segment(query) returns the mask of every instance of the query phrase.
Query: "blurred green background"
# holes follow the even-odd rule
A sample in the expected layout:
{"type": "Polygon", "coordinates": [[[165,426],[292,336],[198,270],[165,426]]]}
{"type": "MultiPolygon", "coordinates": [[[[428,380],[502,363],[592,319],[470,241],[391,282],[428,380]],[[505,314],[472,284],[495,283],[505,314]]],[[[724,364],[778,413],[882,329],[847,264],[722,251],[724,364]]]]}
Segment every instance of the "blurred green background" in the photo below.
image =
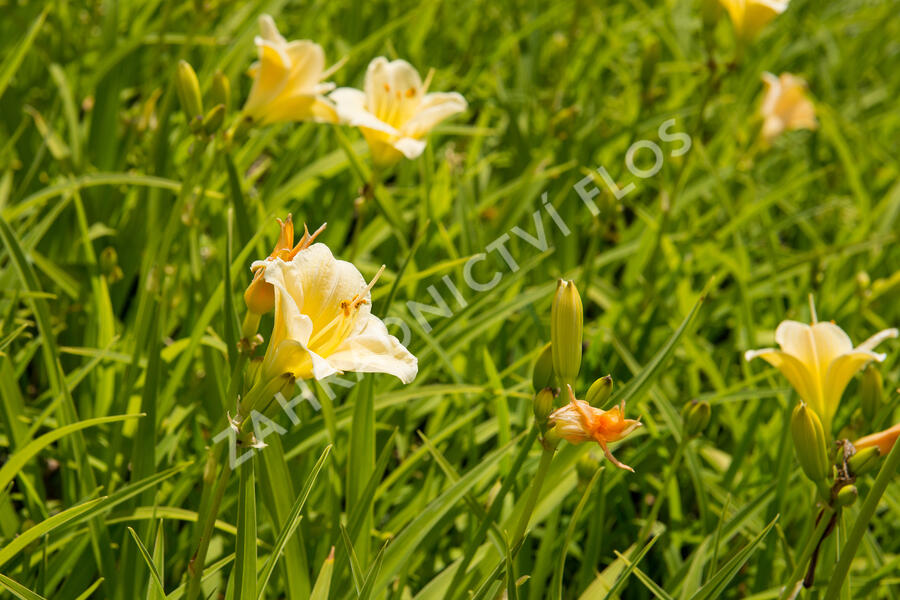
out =
{"type": "MultiPolygon", "coordinates": [[[[259,556],[269,553],[283,517],[326,444],[335,446],[310,494],[291,554],[276,570],[265,598],[304,598],[333,545],[337,552],[331,598],[357,597],[340,524],[372,512],[352,541],[363,574],[375,566],[373,597],[465,598],[503,558],[489,541],[475,557],[473,576],[449,583],[502,480],[511,482],[496,526],[516,511],[537,464],[538,446],[517,466],[512,451],[490,464],[485,457],[531,427],[531,362],[549,337],[550,301],[557,277],[574,278],[584,299],[586,348],[578,394],[607,372],[623,386],[663,348],[713,278],[708,296],[670,354],[628,407],[647,425],[615,452],[636,474],[613,470],[596,447],[561,449],[536,513],[533,531],[513,562],[522,597],[602,598],[624,572],[615,596],[689,598],[779,514],[774,530],[739,565],[721,597],[777,597],[808,529],[813,490],[797,469],[787,430],[795,395],[775,370],[742,360],[744,350],[773,344],[773,328],[783,319],[809,320],[808,295],[813,293],[820,320],[835,320],[857,342],[900,321],[900,109],[900,2],[793,0],[738,62],[728,15],[704,30],[700,4],[689,0],[598,2],[145,2],[2,2],[0,24],[0,324],[0,460],[6,460],[36,437],[75,421],[144,411],[148,417],[93,426],[42,449],[0,494],[0,547],[53,514],[90,499],[108,496],[83,515],[36,539],[0,565],[0,573],[53,600],[77,598],[103,577],[89,598],[156,598],[149,571],[126,527],[132,526],[158,561],[166,593],[176,593],[188,566],[207,444],[227,405],[228,354],[251,261],[268,254],[277,234],[276,215],[328,228],[320,239],[371,277],[382,263],[388,269],[373,294],[375,313],[408,321],[421,372],[412,386],[400,387],[389,376],[375,376],[374,455],[358,463],[352,452],[354,401],[362,386],[321,398],[324,411],[302,410],[303,422],[280,440],[284,478],[259,482],[259,556]],[[371,57],[405,58],[422,72],[435,68],[431,90],[462,92],[470,109],[437,128],[423,156],[386,173],[383,190],[401,218],[392,223],[371,202],[357,207],[367,150],[358,131],[308,123],[265,126],[229,149],[191,137],[173,88],[178,59],[192,63],[205,92],[219,69],[232,81],[231,117],[248,93],[258,15],[270,13],[287,39],[311,39],[324,46],[328,65],[348,59],[331,80],[359,88],[371,57]],[[763,71],[795,73],[807,79],[821,127],[785,134],[769,149],[758,142],[763,71]],[[513,235],[506,246],[522,268],[513,273],[496,251],[476,271],[478,280],[502,271],[501,285],[480,294],[462,286],[464,262],[515,226],[533,234],[543,192],[572,230],[567,237],[542,213],[551,249],[543,253],[513,235]],[[666,160],[653,177],[636,179],[624,165],[629,145],[644,138],[660,144],[666,160]],[[617,200],[597,179],[599,215],[587,211],[573,186],[601,166],[632,192],[617,200]],[[712,423],[698,441],[682,440],[680,408],[698,397],[713,404],[712,423]],[[432,304],[427,286],[439,287],[455,314],[428,318],[435,329],[425,333],[408,314],[408,300],[432,304]],[[661,142],[656,129],[669,118],[692,139],[690,153],[671,158],[679,143],[661,142]],[[633,572],[616,553],[644,547],[649,531],[660,535],[633,572]],[[466,497],[448,495],[458,477],[474,472],[466,497]],[[463,309],[446,290],[443,275],[458,283],[468,304],[463,309]],[[586,495],[585,486],[598,467],[605,468],[586,495]],[[405,534],[402,551],[383,544],[405,534]],[[361,225],[355,250],[349,244],[356,222],[361,225]]],[[[853,567],[852,597],[896,598],[900,589],[900,488],[893,482],[853,567]]],[[[861,419],[856,382],[846,391],[833,434],[852,439],[897,422],[898,343],[884,343],[885,402],[876,423],[861,419]]],[[[234,552],[235,489],[228,489],[208,565],[234,552]]],[[[816,581],[826,582],[835,559],[837,534],[823,548],[816,581]]],[[[206,588],[224,593],[228,561],[210,575],[206,588]]]]}

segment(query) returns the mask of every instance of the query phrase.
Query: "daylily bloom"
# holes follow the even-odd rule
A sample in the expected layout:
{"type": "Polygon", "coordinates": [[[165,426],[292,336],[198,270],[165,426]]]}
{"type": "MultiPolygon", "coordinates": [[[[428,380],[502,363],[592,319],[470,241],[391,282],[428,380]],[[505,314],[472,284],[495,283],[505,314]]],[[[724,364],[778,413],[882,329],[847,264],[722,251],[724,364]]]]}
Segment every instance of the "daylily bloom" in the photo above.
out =
{"type": "Polygon", "coordinates": [[[389,61],[383,57],[376,57],[368,66],[362,91],[352,88],[339,88],[330,94],[330,99],[335,102],[340,121],[351,126],[359,127],[369,146],[374,162],[379,165],[389,165],[404,157],[411,159],[418,157],[424,150],[426,143],[423,138],[440,122],[454,114],[464,111],[468,104],[459,93],[427,93],[431,75],[423,83],[416,69],[404,60],[389,61]]]}
{"type": "Polygon", "coordinates": [[[835,324],[830,322],[819,322],[809,325],[793,321],[782,321],[775,331],[775,339],[781,349],[769,348],[747,351],[744,358],[749,361],[759,356],[781,371],[800,396],[820,418],[826,434],[830,434],[832,421],[844,390],[853,376],[871,361],[883,361],[887,355],[873,352],[874,347],[886,339],[898,336],[898,329],[888,329],[877,333],[855,348],[847,334],[835,324]]]}
{"type": "Polygon", "coordinates": [[[320,233],[326,228],[325,223],[311,235],[304,224],[304,234],[295,247],[293,243],[294,236],[293,217],[289,214],[285,221],[276,219],[281,228],[281,233],[273,251],[264,261],[258,261],[253,264],[254,277],[244,294],[245,301],[250,312],[259,315],[267,313],[275,308],[275,295],[273,286],[263,278],[266,265],[277,258],[287,261],[291,260],[298,252],[309,247],[320,233]]]}
{"type": "Polygon", "coordinates": [[[853,446],[858,449],[866,447],[878,447],[880,456],[885,456],[890,452],[900,435],[900,422],[892,427],[877,433],[871,434],[853,442],[853,446]]]}
{"type": "Polygon", "coordinates": [[[742,41],[747,42],[752,40],[778,15],[784,12],[788,8],[789,0],[719,0],[728,12],[734,27],[737,37],[742,41]]]}
{"type": "Polygon", "coordinates": [[[262,376],[267,379],[289,376],[298,379],[319,379],[344,371],[386,373],[394,375],[407,384],[417,375],[417,359],[393,336],[389,334],[383,322],[370,312],[371,296],[370,291],[378,275],[368,285],[353,263],[335,259],[327,246],[317,243],[294,252],[290,258],[280,256],[253,264],[254,269],[262,268],[264,281],[273,286],[275,299],[275,324],[261,368],[262,376]]]}
{"type": "Polygon", "coordinates": [[[618,461],[609,450],[608,443],[619,441],[642,425],[639,420],[625,419],[625,403],[606,411],[592,406],[585,401],[576,399],[572,387],[567,385],[571,403],[556,410],[548,416],[548,422],[553,433],[573,444],[578,444],[589,441],[596,441],[602,448],[608,460],[618,467],[634,472],[632,468],[618,461]]]}
{"type": "Polygon", "coordinates": [[[324,70],[325,61],[323,48],[309,40],[286,41],[280,34],[271,16],[263,14],[259,20],[261,35],[254,38],[259,52],[259,60],[250,67],[249,74],[255,79],[243,111],[244,115],[261,124],[268,124],[276,122],[312,120],[316,121],[335,122],[337,118],[333,105],[323,95],[335,88],[333,83],[323,81],[336,69],[324,70]]]}
{"type": "Polygon", "coordinates": [[[789,73],[784,73],[777,77],[767,72],[762,75],[762,79],[767,88],[760,110],[762,116],[764,120],[762,134],[766,143],[770,143],[778,136],[786,130],[808,129],[815,130],[818,126],[815,114],[815,107],[807,95],[807,84],[803,79],[789,73]]]}

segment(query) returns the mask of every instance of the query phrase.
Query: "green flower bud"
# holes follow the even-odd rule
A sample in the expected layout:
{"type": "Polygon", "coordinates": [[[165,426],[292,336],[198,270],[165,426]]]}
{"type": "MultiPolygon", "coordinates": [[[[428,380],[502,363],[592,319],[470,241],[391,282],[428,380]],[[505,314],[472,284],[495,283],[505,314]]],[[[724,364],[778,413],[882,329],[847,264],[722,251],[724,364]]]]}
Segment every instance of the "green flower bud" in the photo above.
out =
{"type": "Polygon", "coordinates": [[[562,385],[573,385],[580,369],[582,354],[583,316],[583,309],[582,302],[574,282],[570,281],[560,280],[552,303],[551,320],[551,331],[552,353],[554,370],[562,385]]]}
{"type": "Polygon", "coordinates": [[[122,279],[123,273],[118,263],[118,257],[115,248],[108,246],[102,250],[99,259],[99,265],[101,272],[107,279],[108,283],[113,283],[122,279]]]}
{"type": "Polygon", "coordinates": [[[536,393],[533,400],[533,410],[536,422],[543,432],[546,428],[547,422],[549,415],[554,411],[554,405],[555,395],[552,389],[545,387],[536,393]]]}
{"type": "Polygon", "coordinates": [[[609,374],[596,380],[589,388],[586,395],[585,399],[592,407],[602,408],[610,396],[613,388],[613,380],[609,374]]]}
{"type": "Polygon", "coordinates": [[[715,26],[721,12],[721,8],[720,0],[701,0],[701,13],[703,26],[705,29],[712,30],[715,26]]]}
{"type": "Polygon", "coordinates": [[[223,72],[217,71],[213,77],[210,93],[210,97],[213,104],[222,104],[227,111],[230,101],[230,82],[223,72]]]}
{"type": "Polygon", "coordinates": [[[539,354],[533,367],[533,387],[536,392],[545,388],[556,387],[556,383],[553,368],[553,361],[551,344],[547,343],[539,354]]]}
{"type": "Polygon", "coordinates": [[[804,472],[810,480],[818,485],[828,478],[830,465],[828,461],[824,433],[821,423],[817,415],[805,404],[800,404],[793,411],[791,421],[791,431],[797,457],[804,472]]]}
{"type": "Polygon", "coordinates": [[[199,82],[195,72],[191,65],[182,59],[178,64],[176,79],[176,88],[181,102],[182,108],[186,114],[189,122],[200,121],[203,117],[203,110],[199,82]]]}
{"type": "Polygon", "coordinates": [[[658,62],[660,58],[660,45],[658,39],[654,39],[646,44],[643,50],[640,77],[642,85],[646,93],[651,86],[658,62]]]}
{"type": "Polygon", "coordinates": [[[838,506],[850,506],[855,502],[858,496],[858,488],[854,485],[846,485],[839,490],[836,495],[835,502],[838,506]]]}
{"type": "Polygon", "coordinates": [[[709,403],[705,401],[701,402],[693,400],[686,405],[682,412],[683,416],[684,435],[689,438],[698,436],[705,430],[709,423],[711,415],[711,407],[709,403]]]}
{"type": "Polygon", "coordinates": [[[858,449],[847,461],[847,465],[850,471],[855,477],[872,471],[879,466],[880,450],[875,446],[858,449]]]}
{"type": "Polygon", "coordinates": [[[215,134],[224,122],[225,116],[225,108],[223,104],[218,104],[212,108],[203,120],[202,127],[207,135],[211,135],[215,134]]]}
{"type": "Polygon", "coordinates": [[[882,404],[883,379],[877,367],[871,364],[863,372],[861,384],[861,407],[862,413],[866,421],[870,423],[874,421],[882,404]]]}

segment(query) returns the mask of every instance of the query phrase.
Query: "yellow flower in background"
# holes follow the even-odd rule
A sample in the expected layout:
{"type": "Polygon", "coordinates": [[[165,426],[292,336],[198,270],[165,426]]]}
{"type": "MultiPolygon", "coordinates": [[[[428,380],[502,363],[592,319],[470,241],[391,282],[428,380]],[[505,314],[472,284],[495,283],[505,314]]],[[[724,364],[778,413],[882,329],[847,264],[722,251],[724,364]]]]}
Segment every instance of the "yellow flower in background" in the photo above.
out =
{"type": "Polygon", "coordinates": [[[784,73],[777,77],[767,72],[761,77],[767,88],[760,111],[764,120],[762,134],[766,143],[770,143],[778,136],[786,130],[808,129],[815,130],[818,126],[815,115],[815,107],[807,95],[807,84],[803,79],[789,73],[784,73]]]}
{"type": "Polygon", "coordinates": [[[832,322],[820,322],[809,325],[793,321],[782,321],[776,329],[775,339],[781,350],[769,348],[745,352],[745,360],[750,360],[760,357],[781,371],[800,396],[820,418],[826,435],[831,434],[831,424],[844,390],[853,376],[871,361],[883,361],[887,355],[873,352],[874,347],[886,339],[897,337],[898,329],[888,329],[877,333],[855,348],[847,334],[832,322]]]}
{"type": "Polygon", "coordinates": [[[335,122],[337,118],[334,108],[324,95],[334,88],[334,83],[323,82],[334,70],[325,71],[324,51],[319,45],[307,40],[301,40],[288,42],[280,34],[271,16],[263,14],[259,20],[261,35],[254,38],[259,52],[259,60],[250,67],[249,74],[255,79],[243,111],[244,115],[261,124],[290,121],[303,121],[307,120],[335,122]]]}
{"type": "Polygon", "coordinates": [[[763,28],[767,25],[777,16],[787,9],[790,0],[719,0],[728,12],[738,38],[743,42],[749,42],[756,38],[763,28]]]}
{"type": "Polygon", "coordinates": [[[277,220],[281,228],[281,233],[273,251],[264,261],[258,261],[253,264],[254,277],[244,294],[245,302],[250,312],[259,315],[267,313],[275,308],[275,295],[273,286],[263,278],[266,266],[269,262],[279,258],[286,261],[290,260],[300,251],[310,246],[318,235],[326,228],[325,223],[311,235],[304,224],[304,234],[295,247],[293,243],[294,235],[292,215],[288,214],[286,221],[277,220]]]}
{"type": "Polygon", "coordinates": [[[567,385],[571,403],[556,410],[548,416],[548,422],[552,433],[574,444],[578,444],[588,441],[596,441],[602,448],[608,460],[618,467],[634,472],[632,468],[618,461],[609,450],[608,443],[621,440],[641,425],[640,421],[625,418],[625,402],[607,411],[591,406],[588,402],[576,399],[571,387],[567,385]]]}
{"type": "Polygon", "coordinates": [[[353,126],[359,127],[369,145],[375,163],[382,166],[389,165],[404,157],[411,159],[418,157],[424,150],[426,143],[423,138],[441,121],[468,108],[465,100],[459,93],[427,93],[430,77],[423,83],[416,69],[404,60],[389,61],[382,56],[371,61],[366,72],[363,91],[352,88],[340,88],[331,93],[329,97],[335,104],[341,122],[353,126]]]}
{"type": "Polygon", "coordinates": [[[878,447],[880,456],[885,456],[890,452],[900,435],[900,422],[892,427],[877,433],[871,434],[852,443],[858,449],[868,447],[878,447]]]}
{"type": "Polygon", "coordinates": [[[262,365],[263,378],[272,379],[288,375],[298,379],[319,379],[344,371],[387,373],[395,376],[405,383],[411,382],[417,374],[417,359],[393,336],[389,334],[383,322],[370,312],[371,298],[370,291],[378,275],[368,285],[353,263],[335,259],[327,246],[317,243],[300,250],[288,260],[281,256],[254,263],[253,269],[262,268],[264,281],[273,286],[275,305],[275,324],[262,365]]]}

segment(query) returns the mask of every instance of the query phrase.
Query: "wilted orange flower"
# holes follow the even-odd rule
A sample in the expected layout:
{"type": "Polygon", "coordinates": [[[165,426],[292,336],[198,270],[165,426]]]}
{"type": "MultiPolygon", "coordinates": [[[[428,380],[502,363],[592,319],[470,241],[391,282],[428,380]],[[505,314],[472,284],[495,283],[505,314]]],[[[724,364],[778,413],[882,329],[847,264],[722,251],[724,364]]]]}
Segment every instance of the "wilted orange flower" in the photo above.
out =
{"type": "Polygon", "coordinates": [[[608,460],[618,467],[634,472],[632,468],[618,461],[611,453],[607,444],[621,440],[641,425],[640,421],[625,418],[625,402],[607,411],[594,407],[585,401],[576,399],[571,386],[567,385],[571,402],[551,413],[548,419],[554,433],[571,443],[578,444],[588,441],[596,441],[602,448],[608,460]]]}
{"type": "Polygon", "coordinates": [[[852,443],[857,449],[867,447],[878,447],[881,456],[887,455],[891,450],[900,435],[900,423],[899,423],[890,428],[864,437],[852,443]]]}
{"type": "MultiPolygon", "coordinates": [[[[325,223],[311,235],[304,224],[304,234],[295,247],[293,243],[294,235],[294,227],[290,213],[284,221],[276,219],[281,228],[281,233],[273,251],[265,260],[270,261],[279,258],[285,261],[289,261],[300,251],[310,246],[318,235],[325,229],[325,223]]],[[[250,312],[260,315],[273,310],[275,305],[274,290],[272,284],[264,281],[265,263],[254,266],[254,277],[244,294],[244,298],[250,312]]]]}

